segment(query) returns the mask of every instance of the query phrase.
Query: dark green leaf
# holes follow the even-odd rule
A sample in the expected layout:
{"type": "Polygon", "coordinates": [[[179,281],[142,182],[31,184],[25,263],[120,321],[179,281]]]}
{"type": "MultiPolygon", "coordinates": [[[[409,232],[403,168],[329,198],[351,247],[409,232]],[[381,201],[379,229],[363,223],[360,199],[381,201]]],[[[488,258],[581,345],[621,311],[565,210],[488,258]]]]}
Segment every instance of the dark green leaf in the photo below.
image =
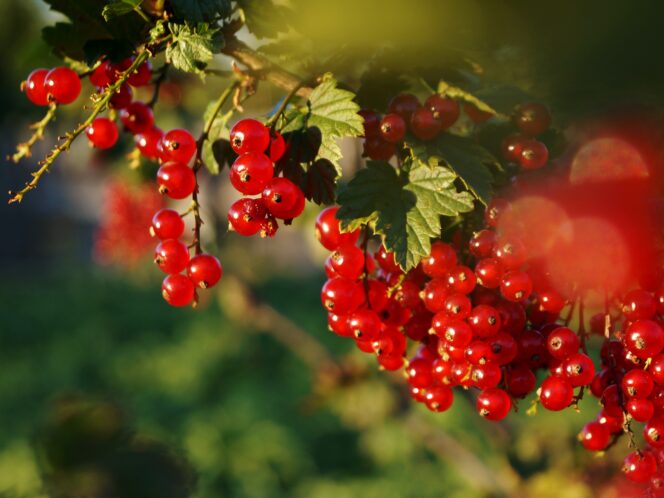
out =
{"type": "Polygon", "coordinates": [[[287,145],[287,149],[284,155],[276,164],[276,174],[283,173],[283,176],[300,185],[302,184],[305,173],[305,166],[312,163],[316,159],[321,143],[321,132],[316,128],[300,128],[293,131],[282,134],[287,145]]]}
{"type": "Polygon", "coordinates": [[[337,173],[333,164],[328,159],[317,159],[307,170],[301,184],[304,193],[307,199],[317,204],[330,204],[334,202],[337,173]]]}
{"type": "Polygon", "coordinates": [[[277,35],[288,31],[289,27],[289,17],[290,11],[286,6],[278,4],[271,0],[238,0],[237,2],[244,14],[245,24],[248,30],[258,38],[273,38],[277,35]]]}
{"type": "Polygon", "coordinates": [[[172,6],[175,14],[180,20],[197,23],[202,22],[211,22],[221,18],[227,17],[231,12],[231,4],[230,0],[169,0],[172,6]]]}
{"type": "MultiPolygon", "coordinates": [[[[202,157],[203,161],[207,168],[212,174],[216,175],[228,160],[227,151],[223,151],[225,157],[219,162],[217,161],[213,146],[220,139],[224,140],[227,144],[229,135],[228,122],[233,114],[232,110],[221,115],[217,115],[213,122],[208,135],[208,139],[203,143],[202,157]]],[[[204,122],[207,123],[216,106],[216,102],[211,102],[208,106],[204,114],[204,122]]],[[[221,145],[216,146],[221,148],[221,145]]]]}
{"type": "Polygon", "coordinates": [[[136,8],[141,4],[143,0],[113,0],[105,6],[102,11],[102,15],[107,21],[116,17],[122,16],[130,13],[135,11],[136,8]]]}
{"type": "Polygon", "coordinates": [[[534,97],[523,90],[513,85],[500,84],[480,89],[474,92],[475,96],[488,104],[497,111],[507,115],[511,114],[515,107],[522,103],[535,100],[534,97]]]}
{"type": "Polygon", "coordinates": [[[228,139],[218,139],[212,142],[210,149],[213,157],[211,159],[207,156],[208,152],[204,149],[203,156],[206,166],[213,174],[218,174],[223,167],[232,165],[232,164],[237,157],[237,155],[233,150],[228,139]]]}
{"type": "Polygon", "coordinates": [[[166,48],[166,57],[172,63],[175,68],[185,72],[189,72],[202,74],[202,70],[213,57],[215,52],[218,52],[222,44],[219,31],[204,23],[200,23],[194,26],[189,24],[179,24],[169,23],[169,29],[173,36],[173,42],[166,48]]]}

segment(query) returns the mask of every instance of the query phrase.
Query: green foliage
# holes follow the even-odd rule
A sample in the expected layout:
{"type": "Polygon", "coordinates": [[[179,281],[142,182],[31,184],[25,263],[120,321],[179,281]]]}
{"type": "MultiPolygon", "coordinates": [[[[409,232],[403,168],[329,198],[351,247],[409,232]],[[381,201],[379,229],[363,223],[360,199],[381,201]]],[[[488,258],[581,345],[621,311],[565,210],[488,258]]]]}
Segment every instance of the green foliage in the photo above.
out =
{"type": "Polygon", "coordinates": [[[102,15],[106,21],[116,17],[128,14],[135,11],[136,8],[139,7],[143,0],[113,0],[104,7],[102,11],[102,15]]]}
{"type": "Polygon", "coordinates": [[[231,11],[231,4],[230,0],[169,0],[177,17],[182,20],[194,23],[199,23],[203,22],[208,23],[228,16],[231,11]]]}
{"type": "MultiPolygon", "coordinates": [[[[229,134],[228,123],[233,114],[232,109],[227,112],[222,114],[217,114],[210,129],[208,139],[203,143],[202,158],[208,170],[215,175],[219,174],[220,170],[229,160],[229,156],[225,154],[218,160],[214,148],[214,143],[224,141],[228,143],[228,138],[229,134]]],[[[216,107],[216,102],[210,102],[204,114],[203,122],[208,122],[210,116],[216,107]]],[[[219,152],[223,149],[218,148],[219,152]]],[[[224,153],[228,152],[224,149],[224,153]]],[[[230,143],[228,148],[230,150],[230,143]]]]}
{"type": "Polygon", "coordinates": [[[457,191],[454,184],[457,175],[445,168],[430,168],[417,162],[399,176],[396,171],[390,164],[380,161],[370,161],[347,185],[340,187],[338,202],[341,207],[337,215],[342,221],[343,228],[352,229],[367,224],[377,233],[381,235],[386,248],[395,254],[396,261],[406,270],[415,267],[423,257],[429,253],[431,245],[430,239],[440,236],[440,216],[451,217],[473,209],[473,201],[470,193],[457,191]]]}
{"type": "Polygon", "coordinates": [[[200,23],[196,25],[168,23],[168,27],[173,37],[173,42],[166,48],[165,57],[172,63],[174,68],[186,72],[203,74],[203,69],[221,47],[223,43],[223,39],[219,30],[205,23],[200,23]]]}
{"type": "Polygon", "coordinates": [[[284,5],[275,3],[273,0],[237,0],[238,5],[242,11],[245,24],[248,30],[258,38],[272,38],[279,34],[287,31],[290,25],[289,20],[290,9],[284,5]]]}

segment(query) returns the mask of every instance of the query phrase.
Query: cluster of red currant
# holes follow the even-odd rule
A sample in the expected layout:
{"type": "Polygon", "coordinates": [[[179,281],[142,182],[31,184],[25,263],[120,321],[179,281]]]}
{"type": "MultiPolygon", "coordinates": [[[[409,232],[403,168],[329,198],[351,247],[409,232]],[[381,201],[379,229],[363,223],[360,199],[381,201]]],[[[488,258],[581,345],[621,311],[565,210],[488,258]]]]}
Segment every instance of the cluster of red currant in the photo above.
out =
{"type": "Polygon", "coordinates": [[[506,161],[517,164],[525,170],[533,170],[541,168],[547,164],[549,155],[546,145],[535,138],[548,130],[551,124],[551,116],[548,110],[543,104],[535,102],[519,105],[512,116],[512,121],[519,131],[510,135],[502,142],[502,153],[506,161]]]}
{"type": "Polygon", "coordinates": [[[25,82],[22,83],[21,88],[32,103],[38,106],[46,106],[52,103],[67,105],[73,102],[79,97],[81,90],[81,82],[78,74],[70,68],[64,66],[60,66],[50,70],[42,68],[35,69],[29,75],[25,82]]]}
{"type": "Polygon", "coordinates": [[[228,214],[229,228],[242,235],[250,236],[260,233],[261,237],[273,237],[278,229],[277,219],[286,220],[286,224],[301,214],[305,205],[305,197],[300,188],[288,178],[275,176],[274,163],[280,160],[286,151],[286,142],[278,131],[270,129],[262,123],[254,119],[244,119],[235,124],[230,133],[230,143],[232,148],[238,155],[231,168],[230,179],[234,188],[245,196],[257,195],[261,197],[243,197],[232,204],[228,214]]]}

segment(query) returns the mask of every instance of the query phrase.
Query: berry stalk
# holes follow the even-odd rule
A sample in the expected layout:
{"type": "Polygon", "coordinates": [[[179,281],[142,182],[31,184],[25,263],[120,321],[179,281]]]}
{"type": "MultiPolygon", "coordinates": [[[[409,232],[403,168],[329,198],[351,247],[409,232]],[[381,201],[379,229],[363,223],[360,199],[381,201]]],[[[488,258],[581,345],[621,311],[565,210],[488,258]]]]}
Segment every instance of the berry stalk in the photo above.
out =
{"type": "Polygon", "coordinates": [[[7,158],[16,164],[23,158],[31,156],[31,149],[34,144],[43,138],[46,127],[55,116],[57,105],[56,103],[51,103],[47,112],[41,120],[31,125],[30,128],[34,130],[32,136],[26,141],[17,145],[16,152],[7,158]]]}

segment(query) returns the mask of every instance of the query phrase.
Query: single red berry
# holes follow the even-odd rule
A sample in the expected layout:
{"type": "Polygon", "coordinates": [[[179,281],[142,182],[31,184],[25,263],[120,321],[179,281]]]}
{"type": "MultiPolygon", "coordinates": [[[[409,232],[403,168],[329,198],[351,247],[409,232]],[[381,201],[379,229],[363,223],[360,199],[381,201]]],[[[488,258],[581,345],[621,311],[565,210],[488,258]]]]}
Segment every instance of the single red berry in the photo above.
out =
{"type": "Polygon", "coordinates": [[[32,71],[29,75],[22,87],[28,99],[34,104],[40,106],[45,106],[49,104],[48,92],[45,83],[47,74],[49,73],[49,70],[41,68],[32,71]]]}
{"type": "Polygon", "coordinates": [[[368,284],[369,291],[368,294],[368,300],[371,308],[378,312],[382,311],[387,305],[389,300],[388,293],[388,286],[384,282],[377,280],[369,279],[368,284]]]}
{"type": "Polygon", "coordinates": [[[648,422],[653,416],[655,412],[655,408],[653,402],[647,399],[631,398],[627,400],[626,405],[627,412],[632,416],[632,418],[638,422],[648,422]]]}
{"type": "Polygon", "coordinates": [[[463,107],[464,112],[470,119],[470,120],[477,124],[481,124],[489,120],[494,114],[490,112],[481,110],[476,106],[468,102],[464,102],[463,107]]]}
{"type": "Polygon", "coordinates": [[[186,268],[189,261],[189,251],[186,245],[175,239],[166,239],[159,243],[155,250],[154,260],[161,270],[168,274],[174,274],[182,272],[186,268]]]}
{"type": "Polygon", "coordinates": [[[649,372],[637,369],[634,369],[627,372],[623,377],[621,384],[623,392],[626,396],[643,399],[648,398],[653,390],[654,384],[652,377],[649,372]]]}
{"type": "Polygon", "coordinates": [[[474,340],[465,348],[464,357],[471,365],[484,365],[492,359],[491,345],[489,343],[482,340],[474,340]]]}
{"type": "Polygon", "coordinates": [[[377,138],[380,134],[380,122],[381,118],[380,114],[372,110],[366,109],[362,109],[357,113],[363,118],[364,134],[364,138],[377,138]]]}
{"type": "Polygon", "coordinates": [[[157,236],[160,240],[171,239],[178,239],[184,233],[185,225],[183,220],[179,213],[172,209],[165,208],[160,210],[153,216],[150,231],[153,236],[157,236]]]}
{"type": "Polygon", "coordinates": [[[488,289],[493,289],[499,287],[503,276],[503,268],[499,260],[495,258],[486,258],[478,261],[475,266],[475,274],[478,284],[488,289]]]}
{"type": "Polygon", "coordinates": [[[633,322],[628,326],[623,339],[626,348],[634,355],[638,358],[645,360],[660,353],[664,345],[664,332],[657,322],[650,320],[638,320],[633,322]]]}
{"type": "Polygon", "coordinates": [[[586,449],[590,451],[603,451],[609,444],[611,437],[610,433],[604,425],[594,421],[586,424],[578,436],[578,439],[584,447],[586,449]]]}
{"type": "Polygon", "coordinates": [[[485,363],[487,364],[472,366],[470,377],[474,386],[482,390],[493,388],[497,387],[501,380],[502,374],[500,367],[493,363],[485,363]]]}
{"type": "Polygon", "coordinates": [[[379,328],[381,328],[378,338],[374,341],[373,348],[375,352],[378,356],[387,355],[397,355],[402,357],[405,353],[407,345],[406,337],[400,331],[397,327],[387,326],[383,327],[379,322],[379,328]]]}
{"type": "Polygon", "coordinates": [[[529,297],[532,291],[532,282],[529,276],[526,272],[516,270],[507,273],[504,276],[500,286],[501,293],[505,299],[514,302],[518,302],[523,301],[529,297]]]}
{"type": "Polygon", "coordinates": [[[388,104],[388,112],[394,114],[399,115],[406,123],[410,121],[412,115],[420,106],[420,102],[415,95],[407,93],[401,93],[392,98],[388,104]]]}
{"type": "Polygon", "coordinates": [[[397,274],[401,272],[401,268],[396,262],[394,254],[395,253],[389,252],[382,244],[378,249],[374,255],[374,257],[384,272],[397,274]]]}
{"type": "Polygon", "coordinates": [[[60,66],[49,71],[46,75],[44,83],[48,95],[49,101],[54,101],[59,104],[69,104],[75,101],[81,93],[81,82],[77,73],[68,67],[60,66]]]}
{"type": "Polygon", "coordinates": [[[444,312],[447,316],[452,317],[460,318],[462,319],[467,317],[471,310],[472,306],[471,300],[466,295],[458,293],[451,293],[446,296],[444,303],[444,312]]]}
{"type": "Polygon", "coordinates": [[[540,390],[540,401],[543,407],[552,411],[559,411],[569,406],[572,402],[574,394],[573,388],[569,381],[559,377],[547,377],[542,383],[540,390]]]}
{"type": "Polygon", "coordinates": [[[469,248],[471,253],[478,258],[485,258],[491,255],[496,241],[496,235],[494,231],[485,229],[479,231],[474,234],[469,243],[469,248]]]}
{"type": "Polygon", "coordinates": [[[613,417],[621,418],[623,415],[623,410],[622,406],[623,398],[619,388],[616,384],[609,384],[604,390],[601,396],[600,401],[606,414],[613,417]]]}
{"type": "Polygon", "coordinates": [[[352,331],[349,326],[348,315],[341,315],[333,313],[328,313],[328,327],[331,331],[340,336],[345,337],[354,337],[352,331]]]}
{"type": "Polygon", "coordinates": [[[300,191],[300,195],[297,196],[296,201],[294,205],[290,210],[280,213],[280,217],[285,220],[287,225],[291,223],[287,220],[293,220],[301,215],[305,207],[305,195],[300,191]]]}
{"type": "Polygon", "coordinates": [[[660,354],[652,358],[649,371],[655,383],[660,385],[664,385],[664,355],[660,354]]]}
{"type": "Polygon", "coordinates": [[[127,80],[129,84],[135,87],[140,87],[149,85],[151,83],[152,75],[152,66],[150,61],[145,61],[131,74],[127,80]]]}
{"type": "Polygon", "coordinates": [[[340,221],[335,217],[340,207],[336,206],[330,206],[321,211],[316,220],[315,229],[316,236],[319,242],[328,250],[333,251],[342,245],[348,244],[353,245],[358,241],[360,233],[358,229],[351,232],[345,233],[341,233],[340,221]]]}
{"type": "Polygon", "coordinates": [[[602,409],[597,416],[596,421],[606,427],[610,434],[617,434],[623,432],[623,417],[621,412],[620,417],[614,417],[607,414],[602,409]]]}
{"type": "Polygon", "coordinates": [[[424,106],[432,112],[434,117],[440,122],[442,128],[445,129],[451,127],[458,120],[460,113],[460,107],[457,101],[440,95],[441,94],[434,94],[426,99],[424,106]]]}
{"type": "Polygon", "coordinates": [[[524,244],[518,239],[500,239],[495,245],[493,249],[493,256],[499,260],[503,268],[507,270],[517,270],[523,265],[526,260],[527,254],[524,244]]]}
{"type": "Polygon", "coordinates": [[[422,271],[427,275],[433,278],[441,278],[446,276],[448,272],[455,268],[457,261],[457,254],[453,247],[441,241],[436,241],[431,246],[430,255],[422,260],[422,271]]]}
{"type": "Polygon", "coordinates": [[[560,294],[553,290],[547,290],[539,293],[539,300],[540,308],[544,311],[555,314],[559,314],[565,305],[565,300],[560,294]]]}
{"type": "Polygon", "coordinates": [[[239,156],[232,165],[230,173],[231,182],[235,189],[246,195],[253,195],[260,194],[270,180],[273,178],[274,172],[273,164],[267,156],[261,152],[249,152],[239,156]]]}
{"type": "Polygon", "coordinates": [[[403,367],[405,359],[400,355],[382,355],[378,357],[378,362],[381,368],[386,370],[393,371],[399,370],[403,367]]]}
{"type": "Polygon", "coordinates": [[[654,296],[647,291],[640,289],[629,291],[624,297],[622,307],[622,312],[628,320],[650,319],[654,316],[657,310],[657,303],[654,296]]]}
{"type": "Polygon", "coordinates": [[[536,386],[536,378],[533,372],[528,367],[518,366],[508,371],[506,375],[506,381],[508,390],[512,396],[520,398],[525,396],[534,390],[536,386]]]}
{"type": "Polygon", "coordinates": [[[299,187],[290,180],[286,178],[278,177],[270,180],[263,190],[261,195],[265,206],[275,217],[283,219],[290,214],[295,206],[299,203],[299,199],[303,194],[299,187]]]}
{"type": "Polygon", "coordinates": [[[115,122],[105,117],[97,117],[86,129],[86,134],[91,144],[95,147],[101,149],[107,149],[113,146],[117,142],[119,133],[115,122]]]}
{"type": "Polygon", "coordinates": [[[656,292],[655,297],[656,301],[657,313],[660,315],[664,315],[664,287],[662,287],[656,292]]]}
{"type": "Polygon", "coordinates": [[[223,271],[220,261],[216,257],[209,254],[200,254],[193,257],[190,261],[187,267],[187,274],[195,286],[205,289],[213,287],[222,277],[223,271]]]}
{"type": "Polygon", "coordinates": [[[363,290],[359,284],[352,280],[341,278],[336,278],[327,281],[324,285],[321,292],[321,298],[323,305],[328,311],[340,314],[347,314],[353,312],[361,306],[364,300],[363,290]]]}
{"type": "Polygon", "coordinates": [[[427,283],[423,291],[422,299],[426,308],[433,313],[437,313],[445,310],[445,304],[447,297],[450,293],[449,287],[445,279],[434,279],[427,283]]]}
{"type": "Polygon", "coordinates": [[[546,165],[549,153],[547,147],[542,142],[532,139],[524,142],[519,160],[519,164],[523,169],[530,170],[538,169],[546,165]]]}
{"type": "Polygon", "coordinates": [[[246,236],[250,236],[258,233],[261,229],[261,221],[266,218],[267,212],[261,201],[254,199],[245,198],[237,200],[232,204],[229,210],[228,215],[229,226],[235,231],[241,235],[246,236]]]}
{"type": "Polygon", "coordinates": [[[373,160],[380,160],[387,161],[395,155],[396,151],[396,144],[386,141],[380,136],[367,138],[364,142],[363,147],[363,156],[373,160]]]}
{"type": "Polygon", "coordinates": [[[486,340],[488,341],[491,349],[491,353],[490,360],[499,365],[506,365],[512,362],[516,357],[518,353],[518,346],[516,340],[509,334],[505,332],[500,332],[486,340]]]}
{"type": "Polygon", "coordinates": [[[417,358],[417,357],[409,361],[406,371],[408,381],[411,386],[422,388],[426,388],[430,387],[433,381],[432,368],[432,361],[425,358],[417,358]]]}
{"type": "Polygon", "coordinates": [[[270,141],[268,153],[269,158],[275,163],[281,159],[285,153],[287,148],[286,142],[280,132],[275,130],[270,137],[270,141]]]}
{"type": "Polygon", "coordinates": [[[109,60],[102,60],[92,72],[90,73],[89,78],[91,84],[99,88],[103,89],[111,83],[111,81],[107,74],[107,69],[109,65],[109,60]]]}
{"type": "Polygon", "coordinates": [[[157,181],[160,193],[165,194],[174,199],[183,199],[191,195],[196,187],[196,179],[192,169],[178,162],[165,162],[159,169],[157,175],[157,181]]]}
{"type": "Polygon", "coordinates": [[[342,277],[354,280],[358,279],[363,274],[365,262],[364,252],[361,249],[354,245],[344,245],[335,250],[331,257],[331,264],[337,274],[342,277]]]}
{"type": "Polygon", "coordinates": [[[534,102],[520,105],[516,110],[513,117],[513,122],[519,129],[523,133],[529,136],[535,136],[539,135],[548,129],[551,123],[551,116],[548,109],[541,103],[534,102]]]}
{"type": "Polygon", "coordinates": [[[523,331],[525,327],[527,318],[524,307],[518,303],[502,300],[495,304],[495,306],[501,314],[501,321],[503,330],[511,333],[517,335],[523,331]]]}
{"type": "Polygon", "coordinates": [[[511,399],[507,393],[504,390],[496,388],[483,390],[478,396],[476,406],[478,413],[483,417],[489,420],[498,421],[505,418],[511,408],[511,399]]]}
{"type": "Polygon", "coordinates": [[[477,280],[473,271],[466,266],[458,265],[449,272],[446,279],[451,291],[463,294],[469,294],[472,292],[476,285],[477,280]]]}
{"type": "Polygon", "coordinates": [[[622,471],[626,478],[632,481],[642,483],[651,479],[657,473],[657,464],[653,455],[648,452],[635,451],[626,456],[623,463],[622,471]]]}
{"type": "Polygon", "coordinates": [[[264,153],[270,144],[270,136],[269,129],[262,123],[254,119],[243,119],[235,124],[231,130],[230,135],[230,141],[232,149],[239,155],[251,152],[254,153],[264,153]]]}
{"type": "Polygon", "coordinates": [[[137,147],[143,156],[149,159],[154,160],[161,158],[160,142],[164,134],[161,129],[154,127],[143,132],[134,135],[134,140],[137,147]]]}
{"type": "Polygon", "coordinates": [[[436,118],[431,110],[425,107],[421,107],[412,113],[410,124],[410,128],[412,132],[418,139],[428,141],[436,137],[442,129],[441,122],[436,118]]]}
{"type": "Polygon", "coordinates": [[[196,139],[186,130],[182,129],[174,129],[167,132],[163,137],[161,142],[164,161],[176,161],[185,164],[189,164],[197,149],[196,139]]]}
{"type": "Polygon", "coordinates": [[[558,327],[549,334],[547,340],[547,348],[550,355],[554,358],[560,360],[564,360],[578,352],[580,345],[580,340],[577,334],[567,327],[558,327]]]}
{"type": "Polygon", "coordinates": [[[169,274],[164,280],[162,284],[162,296],[169,304],[176,307],[180,307],[188,305],[193,301],[195,293],[194,283],[186,276],[179,274],[169,274]]]}
{"type": "Polygon", "coordinates": [[[425,395],[425,403],[428,409],[434,412],[443,412],[449,409],[453,403],[454,396],[453,395],[452,389],[446,386],[439,385],[428,388],[425,395]]]}
{"type": "Polygon", "coordinates": [[[523,143],[528,139],[519,134],[512,134],[503,140],[501,147],[502,153],[505,160],[510,163],[519,163],[523,147],[523,143]]]}
{"type": "Polygon", "coordinates": [[[444,340],[451,345],[458,348],[464,348],[469,345],[473,338],[473,333],[471,327],[464,321],[460,319],[447,317],[439,324],[434,317],[434,320],[432,326],[440,338],[444,340]]]}
{"type": "Polygon", "coordinates": [[[491,201],[487,207],[485,212],[484,219],[487,225],[491,227],[496,227],[501,216],[508,210],[510,206],[508,202],[504,199],[496,198],[491,201]]]}
{"type": "Polygon", "coordinates": [[[394,298],[403,308],[416,308],[420,303],[419,293],[420,289],[418,285],[409,280],[404,280],[394,294],[394,298]]]}
{"type": "Polygon", "coordinates": [[[111,83],[115,83],[123,73],[129,69],[133,62],[131,58],[126,58],[121,61],[116,63],[109,63],[106,67],[106,75],[111,83]]]}
{"type": "Polygon", "coordinates": [[[151,108],[143,102],[137,102],[137,101],[130,104],[119,112],[120,119],[124,126],[133,134],[144,133],[153,127],[154,123],[154,116],[151,108]]]}
{"type": "Polygon", "coordinates": [[[387,114],[382,118],[380,127],[381,133],[381,137],[386,141],[392,143],[398,143],[404,138],[406,131],[406,123],[402,117],[397,114],[387,114]]]}
{"type": "Polygon", "coordinates": [[[491,306],[481,304],[474,307],[467,318],[467,321],[471,328],[475,337],[484,338],[488,338],[496,335],[499,331],[501,326],[500,315],[498,311],[491,306]]]}
{"type": "Polygon", "coordinates": [[[645,441],[654,448],[664,448],[664,421],[660,416],[647,423],[645,427],[643,432],[645,441]]]}
{"type": "Polygon", "coordinates": [[[375,311],[367,309],[359,309],[349,314],[349,326],[355,338],[365,340],[372,341],[377,340],[380,334],[382,325],[380,318],[375,311]]]}
{"type": "Polygon", "coordinates": [[[595,368],[592,359],[586,355],[581,353],[576,353],[565,359],[563,365],[564,373],[566,378],[573,387],[585,386],[590,384],[595,374],[595,368]]]}
{"type": "Polygon", "coordinates": [[[110,99],[109,104],[109,108],[118,110],[127,108],[131,104],[133,97],[133,92],[127,84],[122,84],[119,88],[113,95],[110,99]]]}

